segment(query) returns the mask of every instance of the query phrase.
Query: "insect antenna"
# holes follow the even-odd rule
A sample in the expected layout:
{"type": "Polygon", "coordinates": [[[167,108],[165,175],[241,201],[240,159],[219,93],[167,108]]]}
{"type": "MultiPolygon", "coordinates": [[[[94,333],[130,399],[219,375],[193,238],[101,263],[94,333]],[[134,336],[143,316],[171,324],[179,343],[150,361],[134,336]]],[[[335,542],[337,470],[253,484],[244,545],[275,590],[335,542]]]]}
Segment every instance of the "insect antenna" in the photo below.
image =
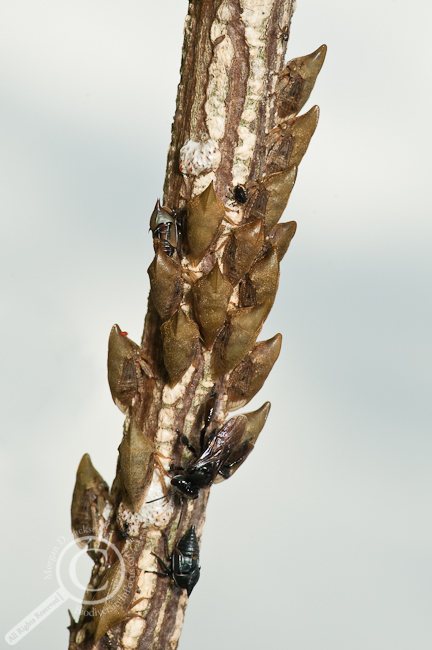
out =
{"type": "Polygon", "coordinates": [[[155,502],[159,500],[166,499],[168,499],[169,496],[171,496],[169,492],[167,495],[164,495],[155,499],[145,502],[147,504],[155,502]]]}

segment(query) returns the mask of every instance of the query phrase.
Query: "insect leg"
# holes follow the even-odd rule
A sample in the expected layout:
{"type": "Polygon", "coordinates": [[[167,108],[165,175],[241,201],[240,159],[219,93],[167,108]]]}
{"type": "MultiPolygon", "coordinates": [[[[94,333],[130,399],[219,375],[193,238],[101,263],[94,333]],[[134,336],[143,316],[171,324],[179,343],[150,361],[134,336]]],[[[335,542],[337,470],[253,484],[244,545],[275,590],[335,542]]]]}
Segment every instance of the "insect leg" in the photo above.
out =
{"type": "Polygon", "coordinates": [[[191,445],[187,436],[183,435],[177,430],[179,436],[179,440],[180,444],[186,447],[186,448],[193,453],[197,458],[198,454],[195,448],[192,444],[191,445]]]}
{"type": "Polygon", "coordinates": [[[152,571],[145,571],[148,572],[155,573],[159,575],[162,575],[169,576],[171,572],[170,571],[165,562],[162,558],[153,552],[151,554],[155,556],[166,573],[164,574],[158,572],[152,571]]]}
{"type": "Polygon", "coordinates": [[[170,577],[170,574],[168,573],[161,573],[161,572],[145,570],[145,573],[151,573],[157,575],[161,577],[170,577]]]}

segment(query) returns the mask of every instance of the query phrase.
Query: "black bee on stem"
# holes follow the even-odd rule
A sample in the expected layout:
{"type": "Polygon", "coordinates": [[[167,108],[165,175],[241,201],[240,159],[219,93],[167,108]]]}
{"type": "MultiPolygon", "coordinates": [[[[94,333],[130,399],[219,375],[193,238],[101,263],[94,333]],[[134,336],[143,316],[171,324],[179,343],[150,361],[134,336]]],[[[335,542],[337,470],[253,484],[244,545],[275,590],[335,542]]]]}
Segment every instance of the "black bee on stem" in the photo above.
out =
{"type": "MultiPolygon", "coordinates": [[[[225,477],[233,463],[229,462],[234,458],[234,465],[242,462],[252,449],[241,440],[247,423],[247,416],[241,415],[232,418],[211,434],[205,446],[203,440],[210,416],[205,421],[205,426],[201,434],[201,454],[186,468],[179,467],[172,470],[183,472],[174,476],[171,480],[171,484],[180,496],[190,499],[198,498],[200,489],[210,487],[220,472],[225,477]]],[[[195,449],[184,441],[186,437],[182,437],[182,442],[197,456],[195,449]]]]}
{"type": "Polygon", "coordinates": [[[150,571],[146,572],[165,577],[170,577],[177,586],[187,591],[189,597],[200,576],[199,555],[199,545],[195,530],[195,526],[192,525],[181,538],[174,548],[170,557],[166,547],[167,563],[155,553],[151,553],[157,558],[164,572],[150,571]]]}

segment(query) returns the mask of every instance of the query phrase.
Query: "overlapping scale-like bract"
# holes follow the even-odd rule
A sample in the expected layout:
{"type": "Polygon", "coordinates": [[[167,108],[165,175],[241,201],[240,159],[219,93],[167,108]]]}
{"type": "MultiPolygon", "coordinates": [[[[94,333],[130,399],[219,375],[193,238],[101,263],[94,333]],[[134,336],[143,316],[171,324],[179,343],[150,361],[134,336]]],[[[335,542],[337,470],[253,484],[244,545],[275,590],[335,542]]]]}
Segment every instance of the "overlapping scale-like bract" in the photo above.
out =
{"type": "Polygon", "coordinates": [[[155,463],[155,448],[153,442],[141,431],[136,422],[132,420],[120,444],[119,449],[120,469],[123,486],[126,492],[126,496],[134,511],[138,511],[143,503],[152,480],[155,463]]]}
{"type": "Polygon", "coordinates": [[[234,369],[230,375],[227,387],[227,410],[233,411],[243,407],[254,397],[261,388],[278,357],[280,352],[282,341],[282,337],[280,333],[269,340],[257,343],[251,351],[234,369]]]}
{"type": "Polygon", "coordinates": [[[256,218],[239,227],[233,232],[225,246],[223,258],[224,273],[233,286],[235,286],[252,265],[254,260],[257,256],[264,242],[264,227],[262,219],[256,218]]]}
{"type": "Polygon", "coordinates": [[[264,405],[255,411],[244,414],[247,419],[247,422],[237,450],[231,453],[222,467],[219,475],[214,482],[217,483],[230,477],[234,474],[245,461],[251,451],[252,451],[258,437],[264,426],[268,416],[271,406],[270,402],[266,402],[264,405]]]}
{"type": "Polygon", "coordinates": [[[267,316],[273,305],[276,295],[279,279],[279,263],[277,249],[271,246],[263,256],[257,260],[250,270],[244,282],[240,283],[239,293],[241,306],[258,306],[267,303],[267,316]]]}
{"type": "Polygon", "coordinates": [[[220,226],[225,214],[224,206],[216,194],[212,182],[201,194],[187,202],[187,238],[190,249],[190,256],[195,264],[200,262],[211,245],[217,238],[220,226]]]}
{"type": "Polygon", "coordinates": [[[172,385],[176,384],[181,378],[190,365],[194,356],[198,349],[198,345],[200,334],[197,324],[180,308],[174,315],[162,324],[161,329],[163,348],[164,363],[172,385]]]}
{"type": "Polygon", "coordinates": [[[203,336],[206,346],[210,348],[223,325],[226,319],[228,306],[233,287],[227,278],[225,278],[220,269],[217,261],[212,270],[196,282],[193,288],[193,298],[195,315],[203,336]]]}
{"type": "Polygon", "coordinates": [[[269,236],[268,242],[277,249],[279,263],[283,259],[295,234],[297,226],[295,221],[279,224],[275,226],[269,236]]]}
{"type": "Polygon", "coordinates": [[[327,49],[326,45],[323,45],[314,52],[308,55],[290,60],[283,71],[279,75],[279,79],[275,91],[278,116],[283,119],[297,115],[307,101],[312,91],[319,73],[323,65],[327,49]]]}
{"type": "Polygon", "coordinates": [[[108,346],[108,381],[113,400],[118,407],[122,412],[126,413],[143,381],[143,375],[151,377],[152,373],[149,365],[142,356],[140,348],[137,344],[127,337],[126,332],[122,332],[118,325],[114,325],[111,329],[108,346]]]}
{"type": "Polygon", "coordinates": [[[73,494],[71,509],[71,528],[78,545],[82,548],[86,546],[87,542],[86,537],[94,534],[98,531],[94,531],[95,517],[102,514],[106,505],[110,501],[108,485],[93,465],[89,454],[85,453],[82,458],[77,469],[76,481],[73,494]]]}
{"type": "Polygon", "coordinates": [[[299,165],[309,145],[311,139],[317,127],[319,116],[319,106],[314,106],[307,113],[290,119],[282,123],[269,132],[267,139],[267,155],[265,167],[265,173],[269,174],[285,170],[295,165],[299,165]]]}
{"type": "Polygon", "coordinates": [[[268,304],[267,302],[262,305],[235,310],[230,316],[225,325],[217,337],[213,348],[212,361],[212,373],[214,378],[220,377],[231,370],[239,362],[253,345],[258,335],[268,311],[268,304]]]}
{"type": "Polygon", "coordinates": [[[176,312],[180,305],[183,296],[184,286],[181,266],[179,262],[166,254],[162,246],[159,246],[156,251],[155,257],[148,269],[151,287],[151,297],[154,305],[161,318],[164,320],[170,317],[176,312]]]}

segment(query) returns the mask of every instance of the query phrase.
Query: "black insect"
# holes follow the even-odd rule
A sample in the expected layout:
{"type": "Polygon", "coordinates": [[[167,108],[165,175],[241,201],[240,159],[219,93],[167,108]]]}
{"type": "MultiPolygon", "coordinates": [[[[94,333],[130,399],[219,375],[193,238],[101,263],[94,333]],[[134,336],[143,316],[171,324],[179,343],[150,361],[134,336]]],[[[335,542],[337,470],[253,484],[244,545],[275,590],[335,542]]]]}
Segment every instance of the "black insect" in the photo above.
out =
{"type": "Polygon", "coordinates": [[[165,252],[171,258],[175,251],[179,252],[181,245],[181,220],[180,215],[173,211],[161,206],[158,198],[150,220],[150,228],[153,233],[153,238],[162,241],[165,252]]]}
{"type": "Polygon", "coordinates": [[[281,37],[284,42],[288,42],[289,38],[289,35],[290,25],[284,25],[283,27],[280,26],[281,30],[280,39],[281,37]]]}
{"type": "Polygon", "coordinates": [[[121,528],[120,530],[121,536],[125,539],[129,537],[129,526],[130,526],[129,522],[125,521],[124,524],[123,531],[121,528]]]}
{"type": "Polygon", "coordinates": [[[155,553],[151,553],[157,558],[164,572],[150,571],[146,572],[165,577],[170,577],[177,586],[187,591],[189,597],[200,576],[199,555],[199,546],[194,524],[192,525],[181,538],[175,546],[171,556],[169,556],[166,537],[166,549],[167,563],[155,553]]]}
{"type": "Polygon", "coordinates": [[[236,202],[242,204],[246,203],[247,199],[247,188],[243,185],[240,184],[236,185],[233,191],[234,198],[236,202]]]}
{"type": "MultiPolygon", "coordinates": [[[[196,499],[199,495],[200,489],[209,487],[215,480],[219,472],[225,465],[230,457],[234,454],[236,458],[236,463],[240,462],[239,454],[243,460],[242,449],[243,445],[242,438],[247,422],[246,416],[240,415],[231,419],[211,434],[206,445],[202,444],[201,455],[194,460],[187,468],[172,468],[177,471],[181,470],[182,474],[176,474],[171,480],[171,484],[181,497],[196,499]]],[[[190,444],[186,446],[197,456],[196,451],[190,444]]],[[[250,452],[245,450],[246,454],[250,452]]]]}

